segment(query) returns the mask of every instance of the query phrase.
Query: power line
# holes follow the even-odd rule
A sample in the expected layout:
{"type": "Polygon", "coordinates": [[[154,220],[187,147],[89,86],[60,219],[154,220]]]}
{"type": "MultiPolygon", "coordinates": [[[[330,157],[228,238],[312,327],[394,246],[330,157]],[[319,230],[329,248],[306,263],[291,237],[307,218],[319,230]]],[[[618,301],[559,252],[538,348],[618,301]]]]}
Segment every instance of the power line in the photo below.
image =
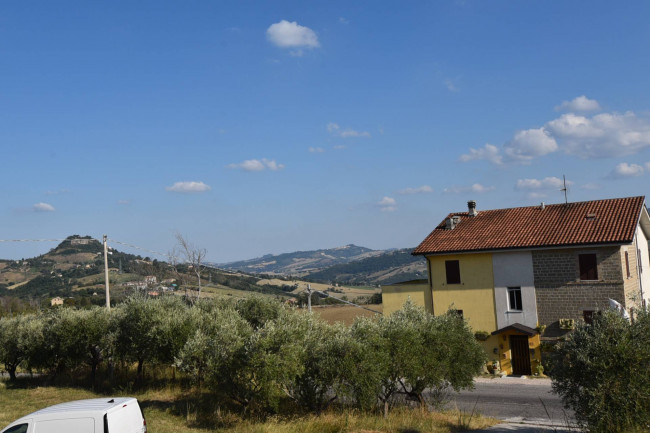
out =
{"type": "Polygon", "coordinates": [[[71,239],[0,239],[0,242],[62,242],[68,240],[68,241],[71,239]]]}
{"type": "Polygon", "coordinates": [[[171,257],[175,259],[179,258],[170,254],[161,253],[157,251],[151,250],[134,245],[123,242],[110,238],[106,239],[112,242],[132,248],[143,251],[158,255],[159,256],[168,258],[171,257]]]}
{"type": "MultiPolygon", "coordinates": [[[[383,315],[383,313],[379,311],[374,310],[342,299],[321,291],[315,290],[314,290],[310,292],[312,293],[316,293],[324,295],[326,297],[332,298],[336,300],[365,310],[370,311],[376,314],[383,315]]],[[[308,290],[307,289],[303,289],[303,292],[308,290]]]]}

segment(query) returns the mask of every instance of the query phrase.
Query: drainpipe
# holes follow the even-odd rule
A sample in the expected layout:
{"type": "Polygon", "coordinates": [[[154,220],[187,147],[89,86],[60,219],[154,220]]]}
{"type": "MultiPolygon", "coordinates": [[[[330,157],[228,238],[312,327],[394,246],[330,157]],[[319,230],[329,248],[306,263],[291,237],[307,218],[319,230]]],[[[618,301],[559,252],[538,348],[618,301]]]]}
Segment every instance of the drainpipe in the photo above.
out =
{"type": "Polygon", "coordinates": [[[641,304],[644,308],[645,306],[645,300],[642,281],[641,274],[642,261],[641,252],[638,247],[638,234],[635,234],[635,244],[637,260],[637,272],[639,284],[640,293],[641,297],[641,304]]]}
{"type": "Polygon", "coordinates": [[[431,299],[431,314],[434,315],[434,311],[433,292],[433,280],[431,264],[429,257],[426,257],[427,264],[428,268],[428,272],[429,284],[431,299]]]}

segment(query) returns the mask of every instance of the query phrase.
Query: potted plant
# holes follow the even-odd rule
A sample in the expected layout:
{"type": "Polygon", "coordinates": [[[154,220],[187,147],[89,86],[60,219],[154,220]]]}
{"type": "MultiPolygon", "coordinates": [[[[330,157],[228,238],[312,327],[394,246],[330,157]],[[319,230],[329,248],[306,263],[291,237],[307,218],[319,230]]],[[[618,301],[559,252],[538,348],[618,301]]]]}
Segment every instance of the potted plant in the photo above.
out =
{"type": "Polygon", "coordinates": [[[474,334],[476,340],[481,341],[485,341],[489,338],[490,334],[486,331],[476,331],[474,334]]]}

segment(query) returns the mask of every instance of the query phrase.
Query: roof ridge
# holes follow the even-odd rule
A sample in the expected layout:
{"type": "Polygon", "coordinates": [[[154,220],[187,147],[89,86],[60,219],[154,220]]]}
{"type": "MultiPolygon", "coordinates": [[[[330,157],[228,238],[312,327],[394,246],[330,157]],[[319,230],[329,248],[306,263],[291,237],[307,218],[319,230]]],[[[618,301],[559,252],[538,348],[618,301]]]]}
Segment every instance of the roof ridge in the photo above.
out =
{"type": "MultiPolygon", "coordinates": [[[[559,203],[544,203],[544,207],[564,206],[574,204],[592,203],[599,202],[618,200],[622,200],[635,199],[641,198],[645,201],[645,195],[640,195],[638,196],[621,197],[601,199],[591,200],[585,200],[577,202],[559,203]]],[[[492,209],[487,209],[477,210],[480,215],[481,212],[498,211],[519,209],[534,208],[539,208],[541,204],[535,204],[537,205],[520,206],[492,209]]],[[[469,213],[466,211],[460,211],[456,212],[451,212],[447,215],[466,215],[469,213]]]]}

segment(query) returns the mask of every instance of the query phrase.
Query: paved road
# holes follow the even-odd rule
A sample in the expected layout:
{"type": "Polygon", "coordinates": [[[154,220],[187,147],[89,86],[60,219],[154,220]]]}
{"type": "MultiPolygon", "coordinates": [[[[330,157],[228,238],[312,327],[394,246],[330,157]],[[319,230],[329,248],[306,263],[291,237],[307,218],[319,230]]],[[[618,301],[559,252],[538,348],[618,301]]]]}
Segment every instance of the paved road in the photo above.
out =
{"type": "Polygon", "coordinates": [[[565,426],[573,417],[571,412],[564,409],[558,396],[552,393],[550,380],[544,379],[501,378],[493,379],[484,379],[480,378],[475,380],[475,390],[452,395],[453,400],[446,406],[451,409],[456,408],[471,413],[476,403],[476,411],[484,415],[512,422],[529,423],[542,425],[565,426]]]}

